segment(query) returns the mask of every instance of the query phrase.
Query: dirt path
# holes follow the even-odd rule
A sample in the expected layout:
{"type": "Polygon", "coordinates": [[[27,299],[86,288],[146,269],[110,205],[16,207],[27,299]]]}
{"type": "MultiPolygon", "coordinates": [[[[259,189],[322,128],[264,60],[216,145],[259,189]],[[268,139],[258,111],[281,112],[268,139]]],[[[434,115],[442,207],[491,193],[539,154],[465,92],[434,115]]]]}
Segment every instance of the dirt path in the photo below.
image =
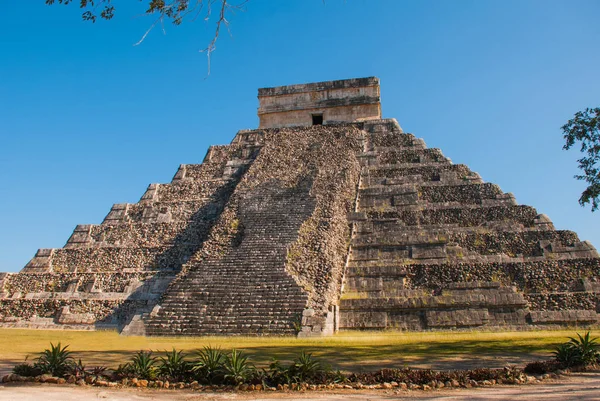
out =
{"type": "Polygon", "coordinates": [[[280,393],[195,393],[183,391],[164,391],[150,390],[140,391],[132,389],[109,390],[89,387],[79,387],[47,385],[12,385],[0,386],[0,401],[20,400],[25,401],[68,401],[91,400],[122,401],[215,401],[230,400],[235,401],[250,400],[263,401],[283,399],[291,401],[317,400],[322,401],[344,401],[363,400],[374,401],[407,400],[423,401],[430,400],[472,400],[476,401],[493,400],[506,400],[529,401],[538,400],[551,401],[600,400],[600,373],[581,373],[555,383],[521,386],[498,386],[486,388],[464,389],[447,389],[431,392],[354,391],[350,390],[334,392],[280,393]]]}

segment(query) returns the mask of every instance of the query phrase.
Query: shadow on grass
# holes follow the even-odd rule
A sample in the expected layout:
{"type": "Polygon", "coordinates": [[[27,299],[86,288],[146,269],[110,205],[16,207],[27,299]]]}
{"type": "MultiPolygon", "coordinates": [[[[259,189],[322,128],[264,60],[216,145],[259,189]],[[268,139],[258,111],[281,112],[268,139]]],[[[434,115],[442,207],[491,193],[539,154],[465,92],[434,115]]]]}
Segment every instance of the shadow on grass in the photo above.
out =
{"type": "MultiPolygon", "coordinates": [[[[274,357],[283,362],[290,362],[302,351],[312,354],[322,362],[329,365],[333,368],[348,372],[358,372],[383,368],[400,368],[408,366],[440,370],[455,369],[468,369],[480,367],[500,368],[509,364],[523,365],[530,361],[549,357],[549,344],[516,344],[510,341],[485,341],[469,340],[465,341],[442,342],[415,344],[342,346],[338,345],[314,345],[262,346],[240,347],[258,367],[266,367],[274,357]]],[[[81,359],[86,366],[106,366],[114,369],[120,364],[127,362],[135,354],[136,350],[105,350],[101,351],[74,351],[72,355],[76,360],[81,359]]],[[[0,362],[3,371],[23,361],[24,357],[20,359],[16,358],[5,359],[0,362]]],[[[160,356],[171,347],[152,348],[156,356],[160,356]]],[[[194,359],[196,348],[184,350],[189,359],[194,359]]],[[[29,361],[33,360],[38,355],[30,354],[29,361]]],[[[231,348],[222,347],[226,352],[231,348]]]]}

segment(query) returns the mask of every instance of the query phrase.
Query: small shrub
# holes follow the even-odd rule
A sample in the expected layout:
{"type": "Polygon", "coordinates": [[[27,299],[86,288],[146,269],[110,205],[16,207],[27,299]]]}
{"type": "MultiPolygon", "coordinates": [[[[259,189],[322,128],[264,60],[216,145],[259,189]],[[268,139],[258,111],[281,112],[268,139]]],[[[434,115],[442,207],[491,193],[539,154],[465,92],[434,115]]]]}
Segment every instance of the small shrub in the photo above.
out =
{"type": "Polygon", "coordinates": [[[133,378],[134,374],[134,372],[131,363],[126,363],[124,364],[119,364],[117,368],[115,369],[114,369],[112,377],[116,380],[120,380],[126,378],[133,378]]]}
{"type": "Polygon", "coordinates": [[[41,370],[32,364],[25,361],[24,363],[13,366],[12,373],[16,374],[20,376],[29,377],[33,377],[42,374],[41,370]]]}
{"type": "Polygon", "coordinates": [[[165,378],[178,382],[186,380],[190,375],[191,364],[185,360],[185,354],[181,351],[176,351],[174,347],[171,352],[165,352],[165,356],[160,358],[158,369],[160,375],[165,378]]]}
{"type": "Polygon", "coordinates": [[[288,367],[283,366],[278,360],[273,359],[267,371],[264,371],[264,381],[265,381],[272,386],[275,386],[279,384],[289,384],[293,382],[292,375],[288,367]]]}
{"type": "Polygon", "coordinates": [[[229,355],[225,359],[223,366],[223,380],[232,384],[240,384],[251,380],[255,371],[255,367],[248,361],[248,357],[241,352],[233,349],[229,355]]]}
{"type": "Polygon", "coordinates": [[[51,343],[51,348],[43,351],[38,358],[34,365],[34,367],[38,369],[43,373],[59,377],[63,376],[68,372],[73,360],[70,351],[67,351],[68,346],[61,347],[60,341],[56,346],[51,343]]]}
{"type": "Polygon", "coordinates": [[[152,357],[152,351],[139,351],[132,359],[130,363],[130,372],[136,377],[140,379],[151,380],[155,379],[157,371],[156,362],[156,357],[152,357]]]}
{"type": "Polygon", "coordinates": [[[555,360],[565,366],[566,368],[580,364],[579,361],[579,356],[577,350],[569,343],[563,343],[556,347],[555,351],[553,353],[555,360]]]}
{"type": "Polygon", "coordinates": [[[596,338],[591,338],[589,330],[585,335],[581,335],[577,332],[577,338],[570,337],[569,343],[576,351],[578,355],[580,365],[586,365],[594,364],[597,362],[599,354],[598,349],[599,345],[596,338]]]}
{"type": "Polygon", "coordinates": [[[523,371],[528,374],[538,374],[536,375],[543,374],[553,372],[564,368],[564,365],[560,362],[556,360],[548,360],[544,361],[538,361],[532,362],[526,365],[523,371]]]}
{"type": "Polygon", "coordinates": [[[192,363],[192,372],[199,381],[208,384],[217,384],[222,381],[223,373],[223,366],[225,362],[226,356],[220,348],[214,348],[207,346],[202,350],[197,352],[197,360],[192,363]]]}
{"type": "Polygon", "coordinates": [[[306,382],[310,380],[323,373],[323,369],[320,363],[312,357],[312,354],[308,354],[302,351],[295,361],[293,366],[294,374],[299,382],[306,382]]]}
{"type": "Polygon", "coordinates": [[[87,375],[86,367],[82,362],[80,358],[77,363],[71,363],[69,369],[68,373],[73,376],[77,379],[84,379],[87,375]]]}
{"type": "Polygon", "coordinates": [[[592,365],[597,363],[600,356],[598,349],[599,345],[596,338],[591,338],[589,330],[586,334],[582,335],[577,332],[577,337],[570,337],[568,342],[560,344],[553,353],[556,361],[562,364],[566,367],[592,365]]]}
{"type": "Polygon", "coordinates": [[[335,372],[328,367],[324,366],[310,354],[303,351],[296,357],[291,365],[287,366],[282,365],[279,361],[273,360],[265,374],[266,380],[270,385],[299,383],[302,382],[317,384],[321,384],[335,382],[337,383],[346,381],[346,377],[339,371],[335,372]]]}
{"type": "Polygon", "coordinates": [[[92,381],[94,381],[101,380],[110,376],[107,373],[107,367],[101,366],[96,366],[89,370],[90,371],[85,371],[85,376],[90,377],[92,381]]]}

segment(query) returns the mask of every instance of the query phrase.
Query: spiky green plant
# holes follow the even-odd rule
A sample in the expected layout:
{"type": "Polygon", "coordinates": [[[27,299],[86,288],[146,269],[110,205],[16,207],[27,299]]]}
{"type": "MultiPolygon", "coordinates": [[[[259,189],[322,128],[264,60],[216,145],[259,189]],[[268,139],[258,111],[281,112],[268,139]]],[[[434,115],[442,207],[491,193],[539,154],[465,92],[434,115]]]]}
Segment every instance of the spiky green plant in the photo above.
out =
{"type": "Polygon", "coordinates": [[[226,356],[221,349],[217,347],[206,346],[201,350],[196,353],[197,359],[192,362],[192,371],[199,381],[210,384],[217,384],[222,379],[223,373],[223,365],[226,359],[226,356]]]}
{"type": "Polygon", "coordinates": [[[298,357],[294,361],[293,369],[294,371],[294,375],[299,382],[304,382],[316,378],[317,375],[324,373],[324,370],[319,361],[315,360],[310,353],[305,353],[303,350],[298,357]]]}
{"type": "Polygon", "coordinates": [[[107,378],[108,376],[107,372],[108,368],[104,366],[94,366],[94,367],[87,371],[86,372],[86,376],[90,377],[93,382],[107,378]]]}
{"type": "Polygon", "coordinates": [[[599,338],[592,338],[589,331],[582,336],[581,334],[577,333],[577,338],[573,337],[569,337],[569,343],[571,347],[575,349],[579,359],[579,364],[583,365],[587,365],[594,364],[597,362],[599,355],[598,349],[599,345],[597,341],[599,338]]]}
{"type": "Polygon", "coordinates": [[[43,351],[37,359],[34,365],[34,367],[39,369],[42,373],[52,374],[53,376],[62,377],[68,372],[73,359],[70,351],[67,351],[68,345],[62,347],[59,341],[55,346],[52,342],[50,348],[43,351]]]}
{"type": "Polygon", "coordinates": [[[598,363],[600,353],[598,349],[600,345],[597,341],[597,338],[592,338],[589,331],[583,335],[576,333],[578,337],[569,337],[569,341],[561,344],[557,347],[553,353],[556,361],[560,362],[564,367],[579,366],[584,366],[598,363]]]}
{"type": "Polygon", "coordinates": [[[186,354],[173,348],[170,352],[165,351],[165,357],[160,357],[158,369],[160,375],[166,378],[177,382],[184,381],[189,375],[191,364],[185,358],[186,354]]]}
{"type": "Polygon", "coordinates": [[[249,381],[252,377],[255,370],[254,365],[249,362],[248,357],[241,352],[233,349],[229,355],[227,356],[223,365],[223,370],[224,374],[223,377],[225,381],[234,384],[240,384],[249,381]]]}
{"type": "Polygon", "coordinates": [[[139,351],[132,359],[130,363],[131,371],[136,377],[141,379],[152,380],[156,378],[157,368],[156,366],[157,358],[152,356],[152,351],[139,351]]]}
{"type": "Polygon", "coordinates": [[[579,364],[579,356],[577,350],[569,343],[564,343],[559,345],[558,345],[553,353],[555,360],[562,364],[566,368],[579,364]]]}

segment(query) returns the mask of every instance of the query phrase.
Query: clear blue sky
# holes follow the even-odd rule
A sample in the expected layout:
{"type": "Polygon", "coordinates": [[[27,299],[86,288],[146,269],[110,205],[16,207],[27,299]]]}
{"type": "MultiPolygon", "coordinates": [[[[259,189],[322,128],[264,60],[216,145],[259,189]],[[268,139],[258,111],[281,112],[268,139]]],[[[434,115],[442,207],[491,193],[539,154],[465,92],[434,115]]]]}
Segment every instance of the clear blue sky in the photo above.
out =
{"type": "Polygon", "coordinates": [[[600,105],[600,23],[600,1],[533,1],[513,0],[477,1],[326,0],[249,0],[246,12],[230,17],[232,37],[222,34],[212,59],[212,74],[206,80],[206,56],[197,52],[206,46],[213,32],[213,21],[195,23],[153,31],[141,46],[132,47],[153,21],[148,18],[134,18],[140,11],[138,1],[117,2],[117,15],[111,22],[83,23],[77,6],[46,6],[42,0],[8,1],[3,7],[0,43],[0,271],[19,271],[38,249],[63,246],[76,224],[100,223],[113,203],[137,202],[150,182],[169,182],[180,163],[200,163],[209,145],[229,143],[238,129],[257,127],[257,88],[261,87],[375,75],[381,79],[383,116],[397,118],[405,130],[423,138],[430,147],[439,147],[456,163],[466,163],[487,181],[499,184],[504,191],[514,193],[519,203],[532,205],[551,218],[559,229],[570,229],[600,247],[599,214],[580,207],[576,201],[585,185],[573,179],[578,151],[564,152],[560,128],[577,110],[600,105]]]}

